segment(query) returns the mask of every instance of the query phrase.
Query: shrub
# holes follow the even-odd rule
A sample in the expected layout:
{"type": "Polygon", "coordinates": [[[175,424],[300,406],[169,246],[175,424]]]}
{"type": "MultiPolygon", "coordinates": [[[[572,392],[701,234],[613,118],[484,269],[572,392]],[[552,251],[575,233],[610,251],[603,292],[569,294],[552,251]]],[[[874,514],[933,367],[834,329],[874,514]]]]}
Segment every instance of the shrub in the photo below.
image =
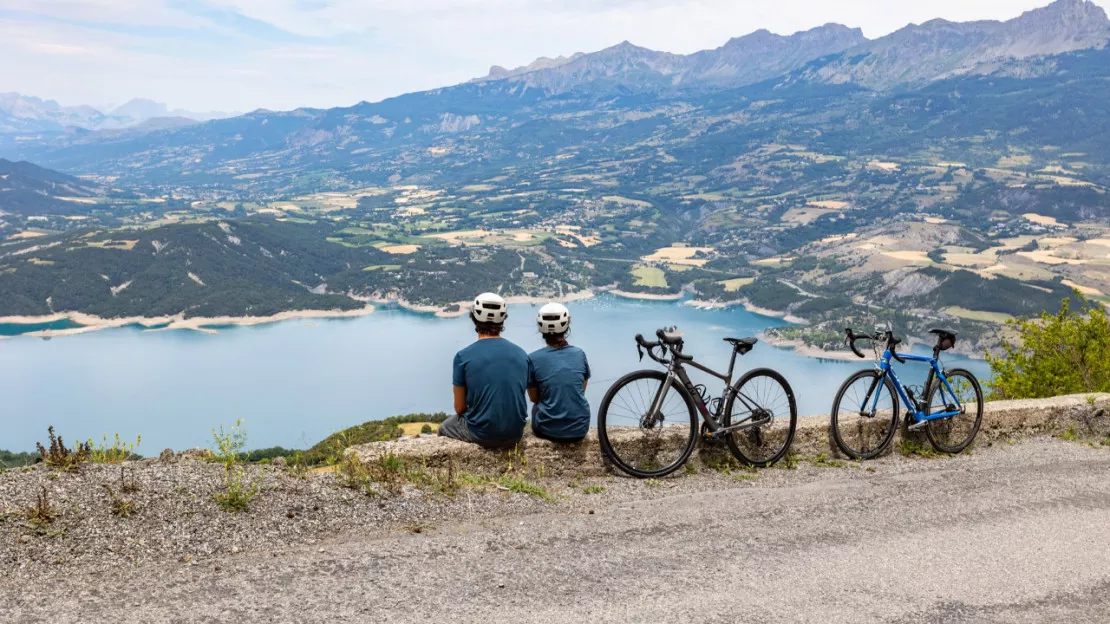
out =
{"type": "Polygon", "coordinates": [[[433,430],[430,424],[425,423],[422,427],[421,430],[421,434],[429,434],[433,433],[433,430]]]}
{"type": "Polygon", "coordinates": [[[65,471],[76,471],[82,463],[88,460],[91,452],[90,444],[84,444],[78,443],[74,449],[70,449],[65,446],[61,437],[56,435],[52,425],[48,429],[48,435],[50,443],[49,448],[44,448],[41,443],[36,443],[38,451],[44,462],[50,467],[65,471]]]}
{"type": "Polygon", "coordinates": [[[997,357],[986,355],[994,378],[987,384],[992,399],[1040,398],[1081,393],[1110,392],[1110,343],[1110,324],[1106,310],[1077,294],[1081,306],[1078,311],[1072,309],[1069,298],[1063,301],[1057,314],[1042,313],[1039,318],[1025,318],[1008,321],[1006,327],[1019,335],[1015,343],[1004,339],[1002,345],[1004,355],[997,357]]]}

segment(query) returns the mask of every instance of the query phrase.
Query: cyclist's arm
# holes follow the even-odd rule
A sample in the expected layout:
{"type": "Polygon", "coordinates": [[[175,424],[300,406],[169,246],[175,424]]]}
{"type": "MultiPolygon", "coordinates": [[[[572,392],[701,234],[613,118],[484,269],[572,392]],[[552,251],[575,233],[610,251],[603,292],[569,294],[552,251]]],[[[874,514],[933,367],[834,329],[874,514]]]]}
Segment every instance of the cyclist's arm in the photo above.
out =
{"type": "Polygon", "coordinates": [[[461,415],[465,412],[467,407],[466,398],[467,392],[465,387],[461,386],[453,386],[454,396],[454,407],[456,414],[461,415]]]}

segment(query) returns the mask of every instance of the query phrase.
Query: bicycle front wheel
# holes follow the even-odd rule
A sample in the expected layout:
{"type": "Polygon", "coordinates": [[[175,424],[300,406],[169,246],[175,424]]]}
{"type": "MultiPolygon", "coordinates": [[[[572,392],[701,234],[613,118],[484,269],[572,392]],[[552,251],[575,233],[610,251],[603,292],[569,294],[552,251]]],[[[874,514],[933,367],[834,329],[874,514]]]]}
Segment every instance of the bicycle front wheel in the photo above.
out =
{"type": "Polygon", "coordinates": [[[600,406],[598,416],[598,435],[602,451],[611,462],[629,475],[640,478],[657,478],[671,474],[687,461],[697,442],[697,414],[693,400],[684,387],[677,383],[670,386],[659,402],[660,407],[657,414],[649,414],[658,395],[663,392],[667,374],[653,369],[633,372],[620,379],[608,390],[600,406]]]}
{"type": "Polygon", "coordinates": [[[961,412],[953,417],[929,421],[926,427],[926,434],[932,445],[939,451],[952,454],[960,453],[970,445],[976,436],[981,424],[984,410],[984,397],[979,382],[973,374],[963,369],[953,369],[945,373],[949,386],[944,385],[940,379],[935,379],[928,391],[926,399],[926,413],[961,412]]]}
{"type": "Polygon", "coordinates": [[[847,379],[837,393],[831,412],[831,433],[839,449],[850,458],[862,460],[875,458],[884,452],[892,441],[897,429],[899,402],[893,383],[882,372],[875,370],[861,370],[847,379]]]}
{"type": "Polygon", "coordinates": [[[729,433],[725,439],[733,455],[743,463],[762,468],[773,465],[785,456],[793,440],[797,422],[797,409],[794,394],[789,384],[778,372],[768,369],[758,369],[748,372],[737,384],[735,392],[731,392],[725,406],[722,425],[726,428],[733,426],[746,427],[729,433]]]}

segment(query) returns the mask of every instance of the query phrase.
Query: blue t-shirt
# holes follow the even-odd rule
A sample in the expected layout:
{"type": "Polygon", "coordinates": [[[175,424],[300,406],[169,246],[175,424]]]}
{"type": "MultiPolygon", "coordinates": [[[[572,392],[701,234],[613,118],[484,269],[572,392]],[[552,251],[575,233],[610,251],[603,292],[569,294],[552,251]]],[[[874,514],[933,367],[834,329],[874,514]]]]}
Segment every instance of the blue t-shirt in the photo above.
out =
{"type": "Polygon", "coordinates": [[[494,441],[514,440],[521,437],[527,418],[526,386],[530,372],[530,362],[525,351],[513,343],[503,338],[491,338],[476,341],[456,354],[453,365],[453,386],[466,388],[467,408],[463,416],[472,434],[480,439],[494,441]]]}
{"type": "Polygon", "coordinates": [[[570,345],[560,348],[546,347],[531,353],[532,371],[527,385],[539,389],[539,399],[534,413],[533,428],[543,436],[571,439],[585,436],[590,427],[591,411],[584,392],[584,386],[591,374],[586,355],[582,349],[570,345]]]}

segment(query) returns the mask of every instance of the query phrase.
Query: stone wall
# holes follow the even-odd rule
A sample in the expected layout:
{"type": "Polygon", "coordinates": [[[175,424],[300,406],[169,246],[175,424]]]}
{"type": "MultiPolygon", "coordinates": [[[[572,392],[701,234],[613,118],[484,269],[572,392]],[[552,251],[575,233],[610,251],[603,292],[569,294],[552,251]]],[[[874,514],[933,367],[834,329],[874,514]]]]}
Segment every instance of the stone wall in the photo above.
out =
{"type": "MultiPolygon", "coordinates": [[[[436,469],[452,465],[456,470],[482,474],[496,474],[515,469],[548,476],[600,476],[611,471],[601,452],[595,428],[582,443],[570,445],[556,444],[526,434],[520,445],[512,451],[489,451],[476,446],[432,435],[425,435],[356,446],[348,450],[365,463],[391,453],[413,463],[436,469]]],[[[990,445],[994,440],[1060,433],[1072,428],[1079,434],[1100,439],[1110,435],[1110,394],[1093,394],[1029,400],[987,402],[981,430],[976,440],[977,445],[990,445]]],[[[806,417],[800,419],[792,448],[798,455],[811,456],[824,453],[832,457],[839,455],[829,437],[828,417],[806,417]]],[[[721,443],[711,443],[701,440],[690,461],[696,467],[719,459],[728,449],[721,443]]],[[[891,448],[896,448],[903,437],[909,435],[904,429],[899,431],[891,448]]]]}

